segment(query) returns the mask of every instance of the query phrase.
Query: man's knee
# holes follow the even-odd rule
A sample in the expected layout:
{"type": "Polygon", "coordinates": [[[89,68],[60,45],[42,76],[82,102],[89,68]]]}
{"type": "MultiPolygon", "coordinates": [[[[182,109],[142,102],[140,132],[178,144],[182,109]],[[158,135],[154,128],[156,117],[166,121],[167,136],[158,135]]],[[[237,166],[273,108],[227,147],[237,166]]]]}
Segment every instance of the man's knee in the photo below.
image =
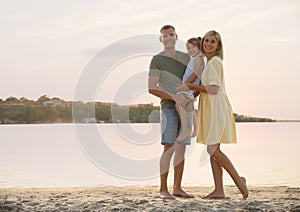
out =
{"type": "Polygon", "coordinates": [[[184,155],[185,154],[186,146],[186,145],[177,144],[175,148],[175,154],[178,155],[184,155]]]}
{"type": "Polygon", "coordinates": [[[175,145],[164,145],[164,148],[163,155],[171,155],[172,156],[175,150],[175,145]]]}

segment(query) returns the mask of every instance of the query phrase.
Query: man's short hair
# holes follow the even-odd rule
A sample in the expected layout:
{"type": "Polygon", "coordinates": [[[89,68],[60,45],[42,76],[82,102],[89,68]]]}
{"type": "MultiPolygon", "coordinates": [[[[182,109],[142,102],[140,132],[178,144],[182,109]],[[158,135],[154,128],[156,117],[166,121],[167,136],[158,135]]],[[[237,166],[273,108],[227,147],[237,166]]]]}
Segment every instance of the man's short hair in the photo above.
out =
{"type": "Polygon", "coordinates": [[[162,30],[173,29],[175,32],[176,30],[174,29],[176,28],[171,25],[165,25],[161,28],[160,32],[164,31],[162,30]]]}

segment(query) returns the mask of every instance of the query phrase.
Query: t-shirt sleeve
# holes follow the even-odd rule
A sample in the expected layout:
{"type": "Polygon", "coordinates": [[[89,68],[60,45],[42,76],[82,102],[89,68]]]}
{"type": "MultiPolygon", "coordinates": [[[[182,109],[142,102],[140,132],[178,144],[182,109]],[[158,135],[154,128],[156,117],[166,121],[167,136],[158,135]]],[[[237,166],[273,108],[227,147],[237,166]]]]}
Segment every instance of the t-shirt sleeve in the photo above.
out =
{"type": "Polygon", "coordinates": [[[222,61],[220,60],[215,58],[211,60],[208,65],[208,85],[215,85],[220,87],[221,85],[222,87],[222,79],[221,81],[223,68],[222,61]]]}
{"type": "Polygon", "coordinates": [[[157,62],[157,58],[154,56],[151,61],[149,69],[150,69],[149,72],[149,76],[158,76],[158,77],[160,76],[160,72],[157,62]]]}

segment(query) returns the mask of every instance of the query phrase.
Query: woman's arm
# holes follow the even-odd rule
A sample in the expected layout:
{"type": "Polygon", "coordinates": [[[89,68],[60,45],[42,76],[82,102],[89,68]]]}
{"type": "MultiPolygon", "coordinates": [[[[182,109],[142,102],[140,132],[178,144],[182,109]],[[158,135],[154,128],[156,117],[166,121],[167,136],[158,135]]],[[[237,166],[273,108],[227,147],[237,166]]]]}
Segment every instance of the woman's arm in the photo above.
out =
{"type": "MultiPolygon", "coordinates": [[[[219,86],[217,85],[207,85],[209,86],[196,85],[188,81],[184,83],[177,86],[176,90],[177,92],[182,91],[195,90],[201,92],[210,94],[215,95],[218,93],[219,86]]],[[[193,73],[193,74],[197,75],[194,73],[193,73]]]]}
{"type": "MultiPolygon", "coordinates": [[[[207,93],[209,94],[216,95],[218,92],[219,88],[219,84],[220,84],[218,80],[213,80],[212,85],[205,86],[197,85],[193,84],[189,82],[186,82],[185,85],[186,87],[187,85],[188,89],[195,90],[201,92],[207,93]]],[[[219,74],[216,74],[216,77],[214,74],[213,76],[218,79],[219,79],[217,75],[219,74]]],[[[219,67],[214,67],[215,69],[219,67]]],[[[214,73],[216,72],[211,72],[214,73]]]]}
{"type": "Polygon", "coordinates": [[[197,90],[197,91],[206,93],[216,95],[218,92],[219,87],[215,85],[201,86],[203,85],[196,85],[192,83],[186,82],[187,83],[183,83],[190,89],[193,90],[197,90]]]}

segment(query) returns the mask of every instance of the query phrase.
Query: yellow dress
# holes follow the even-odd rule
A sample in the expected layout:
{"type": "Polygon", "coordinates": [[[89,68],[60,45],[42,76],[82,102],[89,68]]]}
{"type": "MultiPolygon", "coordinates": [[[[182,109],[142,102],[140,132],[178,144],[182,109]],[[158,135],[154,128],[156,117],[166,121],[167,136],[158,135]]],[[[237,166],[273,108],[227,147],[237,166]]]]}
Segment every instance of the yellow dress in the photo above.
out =
{"type": "Polygon", "coordinates": [[[223,68],[222,60],[217,56],[215,56],[209,60],[207,65],[205,68],[201,77],[201,81],[203,86],[213,85],[217,85],[219,87],[218,92],[216,95],[205,93],[201,93],[200,97],[198,111],[199,109],[199,129],[197,138],[197,142],[202,144],[211,145],[219,143],[236,143],[236,132],[235,121],[231,106],[226,94],[225,91],[223,68]]]}

